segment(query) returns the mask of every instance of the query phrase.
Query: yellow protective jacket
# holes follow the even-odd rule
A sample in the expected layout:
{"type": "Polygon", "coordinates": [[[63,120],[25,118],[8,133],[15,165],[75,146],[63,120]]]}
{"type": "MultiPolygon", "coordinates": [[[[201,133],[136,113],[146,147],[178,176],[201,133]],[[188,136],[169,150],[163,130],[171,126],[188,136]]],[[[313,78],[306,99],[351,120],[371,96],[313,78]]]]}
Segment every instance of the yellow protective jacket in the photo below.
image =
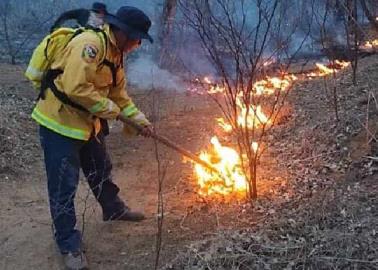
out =
{"type": "Polygon", "coordinates": [[[46,89],[45,98],[39,100],[32,113],[32,118],[40,124],[62,135],[72,138],[82,140],[88,140],[93,132],[97,133],[101,129],[99,118],[111,120],[116,118],[120,113],[127,117],[132,117],[140,112],[127,94],[125,88],[126,84],[124,71],[122,63],[122,52],[117,48],[115,39],[113,34],[107,25],[103,28],[107,36],[107,45],[104,44],[105,39],[99,35],[103,34],[90,31],[86,31],[77,36],[69,42],[63,51],[57,56],[55,61],[51,65],[51,69],[59,69],[64,72],[55,79],[55,86],[67,95],[69,99],[87,109],[89,112],[82,111],[63,103],[57,99],[50,89],[46,89]],[[112,73],[109,67],[100,63],[105,59],[115,64],[120,66],[117,73],[115,87],[112,82],[112,73]]]}

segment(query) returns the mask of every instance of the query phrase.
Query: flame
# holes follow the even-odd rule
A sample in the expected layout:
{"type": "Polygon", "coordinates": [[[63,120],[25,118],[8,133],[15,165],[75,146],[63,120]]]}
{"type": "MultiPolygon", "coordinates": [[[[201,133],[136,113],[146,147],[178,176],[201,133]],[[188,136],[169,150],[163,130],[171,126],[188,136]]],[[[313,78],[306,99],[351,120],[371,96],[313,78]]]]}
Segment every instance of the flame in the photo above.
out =
{"type": "Polygon", "coordinates": [[[344,69],[350,66],[350,62],[344,61],[335,60],[335,61],[326,65],[320,63],[316,63],[318,70],[317,72],[312,72],[307,74],[307,77],[311,78],[316,77],[322,77],[327,76],[331,74],[336,73],[339,71],[344,69]]]}
{"type": "MultiPolygon", "coordinates": [[[[240,110],[239,114],[237,118],[237,122],[238,126],[242,127],[246,127],[251,130],[255,128],[259,128],[263,125],[267,125],[271,123],[270,119],[266,116],[262,110],[262,108],[260,105],[256,106],[251,105],[249,111],[245,105],[241,104],[240,99],[237,99],[237,104],[240,110]]],[[[233,129],[232,125],[231,125],[224,120],[224,118],[217,118],[218,125],[226,132],[231,132],[233,129]]]]}
{"type": "Polygon", "coordinates": [[[234,194],[245,196],[248,185],[247,180],[243,172],[242,172],[240,159],[238,153],[232,148],[221,145],[218,138],[215,135],[211,140],[212,148],[209,152],[203,151],[200,155],[201,159],[211,164],[214,168],[218,170],[222,177],[221,178],[207,170],[202,166],[197,164],[195,166],[195,171],[197,175],[200,194],[205,196],[215,194],[223,195],[234,194]]]}
{"type": "Polygon", "coordinates": [[[367,41],[363,44],[359,46],[360,49],[365,50],[371,50],[378,49],[378,39],[370,41],[367,41]]]}
{"type": "Polygon", "coordinates": [[[212,94],[223,93],[225,91],[224,87],[222,87],[218,85],[211,85],[209,91],[208,89],[208,94],[212,94]]]}
{"type": "Polygon", "coordinates": [[[335,60],[335,63],[338,67],[338,69],[344,69],[350,66],[351,63],[347,61],[345,61],[335,60]]]}
{"type": "MultiPolygon", "coordinates": [[[[244,104],[243,99],[243,92],[240,92],[236,98],[236,104],[238,108],[237,125],[242,127],[246,127],[249,129],[258,128],[265,124],[269,124],[270,122],[269,118],[264,114],[260,105],[255,106],[250,104],[249,108],[244,104]]],[[[293,81],[297,80],[297,77],[293,75],[287,75],[287,74],[281,77],[267,77],[266,79],[258,81],[254,83],[253,88],[256,95],[271,95],[278,91],[285,91],[289,89],[293,83],[293,81]]],[[[226,132],[231,132],[233,129],[232,125],[228,124],[223,118],[218,118],[217,121],[219,126],[226,132]]],[[[212,85],[208,91],[209,94],[222,93],[225,89],[217,85],[212,85]]]]}
{"type": "Polygon", "coordinates": [[[251,147],[254,152],[257,153],[259,146],[260,145],[256,142],[252,142],[251,147]]]}
{"type": "MultiPolygon", "coordinates": [[[[199,188],[199,194],[205,196],[216,194],[221,195],[226,195],[233,194],[240,197],[245,196],[248,188],[248,184],[247,179],[241,168],[241,162],[238,153],[230,147],[223,146],[220,142],[218,138],[215,136],[211,138],[212,149],[208,151],[201,151],[200,158],[210,164],[219,171],[221,177],[212,173],[202,166],[198,164],[195,164],[195,171],[197,176],[199,188]]],[[[256,142],[252,142],[251,147],[256,154],[260,145],[256,142]]]]}
{"type": "Polygon", "coordinates": [[[270,59],[272,60],[266,60],[263,64],[264,67],[266,67],[276,62],[274,61],[276,60],[270,59]]]}
{"type": "Polygon", "coordinates": [[[251,105],[249,110],[242,104],[238,104],[238,105],[241,109],[241,111],[238,117],[237,121],[239,125],[245,127],[243,126],[247,125],[247,128],[251,129],[260,127],[261,125],[270,123],[269,119],[268,118],[262,111],[262,109],[260,105],[256,106],[251,105]]]}
{"type": "Polygon", "coordinates": [[[332,74],[334,71],[334,69],[331,69],[324,65],[319,63],[316,63],[316,65],[318,68],[321,74],[324,75],[332,74]]]}
{"type": "MultiPolygon", "coordinates": [[[[220,195],[233,195],[245,197],[248,190],[248,181],[247,177],[243,172],[240,158],[238,153],[234,148],[223,146],[215,135],[211,140],[211,148],[200,153],[200,158],[213,166],[220,173],[221,177],[217,174],[213,173],[199,164],[195,164],[194,168],[199,188],[198,193],[203,196],[220,195]]],[[[242,90],[236,97],[237,113],[236,126],[252,129],[258,129],[265,125],[270,125],[271,121],[263,111],[261,105],[255,103],[246,105],[243,99],[243,94],[242,90]]],[[[268,77],[253,84],[252,89],[253,95],[264,96],[272,95],[280,91],[287,91],[298,78],[291,74],[286,74],[280,77],[268,77]]],[[[307,74],[302,74],[301,78],[323,77],[337,72],[350,66],[350,62],[340,61],[337,60],[326,65],[319,63],[316,64],[318,71],[307,74]]],[[[225,88],[212,82],[208,77],[204,77],[203,82],[208,85],[208,94],[225,93],[225,88]]],[[[231,132],[234,128],[231,124],[227,123],[224,118],[218,118],[217,121],[219,126],[226,132],[231,132]]],[[[259,151],[260,146],[258,142],[252,142],[250,146],[252,151],[257,154],[259,151]]]]}
{"type": "Polygon", "coordinates": [[[209,86],[209,89],[207,91],[208,94],[212,94],[223,93],[225,91],[224,87],[221,86],[217,84],[212,82],[209,77],[204,77],[203,82],[209,86]]]}
{"type": "MultiPolygon", "coordinates": [[[[249,108],[242,102],[242,98],[243,93],[240,93],[236,100],[236,104],[238,108],[238,115],[236,121],[238,126],[242,127],[246,127],[251,130],[255,128],[258,128],[264,125],[270,124],[272,122],[270,120],[262,110],[261,105],[253,106],[255,105],[250,105],[249,108]]],[[[217,121],[219,126],[226,132],[231,132],[234,128],[229,124],[222,118],[218,118],[217,121]]]]}
{"type": "Polygon", "coordinates": [[[206,78],[205,76],[203,81],[207,84],[212,84],[211,80],[207,77],[206,78]]]}
{"type": "Polygon", "coordinates": [[[293,81],[297,80],[296,76],[289,74],[291,75],[284,75],[282,78],[278,77],[267,77],[266,79],[258,81],[253,85],[253,89],[257,95],[270,95],[275,94],[276,90],[285,91],[292,85],[293,81]]]}
{"type": "Polygon", "coordinates": [[[224,118],[218,118],[216,119],[218,123],[218,124],[224,131],[228,133],[232,131],[233,129],[232,125],[229,124],[225,122],[224,118]]]}
{"type": "MultiPolygon", "coordinates": [[[[287,75],[287,74],[281,77],[269,77],[269,76],[262,80],[258,81],[253,84],[253,89],[257,95],[270,95],[274,94],[278,90],[285,91],[292,85],[293,81],[297,80],[297,77],[291,74],[287,75]]],[[[209,85],[209,89],[207,91],[208,95],[209,94],[225,93],[225,88],[217,84],[212,83],[208,78],[209,77],[204,77],[204,82],[209,85]]]]}
{"type": "MultiPolygon", "coordinates": [[[[252,89],[255,94],[259,96],[263,95],[267,96],[275,94],[278,91],[285,91],[289,89],[296,80],[299,78],[292,74],[285,74],[279,77],[272,77],[268,76],[264,79],[258,81],[253,84],[252,89]]],[[[306,78],[323,77],[335,73],[346,68],[350,66],[350,62],[336,60],[326,65],[321,63],[315,63],[318,71],[305,74],[306,78]]],[[[204,84],[208,86],[207,93],[212,95],[214,94],[225,93],[225,87],[216,83],[212,82],[209,77],[206,76],[201,80],[196,77],[195,82],[204,84]]],[[[373,48],[378,47],[378,39],[376,40],[367,42],[363,45],[360,45],[370,49],[373,48]]],[[[264,63],[263,65],[270,65],[273,60],[264,63]]],[[[198,88],[193,90],[189,90],[192,92],[198,92],[198,88]]]]}

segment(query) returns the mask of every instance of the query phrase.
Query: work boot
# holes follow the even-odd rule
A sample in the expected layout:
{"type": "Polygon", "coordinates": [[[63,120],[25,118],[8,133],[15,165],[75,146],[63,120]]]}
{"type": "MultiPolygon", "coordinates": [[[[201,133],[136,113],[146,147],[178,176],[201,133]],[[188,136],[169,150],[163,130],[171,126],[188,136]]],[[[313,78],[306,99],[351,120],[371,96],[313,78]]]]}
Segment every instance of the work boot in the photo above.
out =
{"type": "Polygon", "coordinates": [[[116,221],[114,220],[121,221],[127,221],[138,222],[144,220],[145,218],[144,214],[137,212],[130,211],[129,209],[126,209],[122,211],[117,213],[110,214],[104,213],[103,216],[103,220],[106,221],[116,221]]]}
{"type": "Polygon", "coordinates": [[[76,252],[70,252],[68,253],[63,255],[63,259],[66,269],[71,270],[85,270],[89,269],[86,257],[84,253],[80,251],[76,252]]]}

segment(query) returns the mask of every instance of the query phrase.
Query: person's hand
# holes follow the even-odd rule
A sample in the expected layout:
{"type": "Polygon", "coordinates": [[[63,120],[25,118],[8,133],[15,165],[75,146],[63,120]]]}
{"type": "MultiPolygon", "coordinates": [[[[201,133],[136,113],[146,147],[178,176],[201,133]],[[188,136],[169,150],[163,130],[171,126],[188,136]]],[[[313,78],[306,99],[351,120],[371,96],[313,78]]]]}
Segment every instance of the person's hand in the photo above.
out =
{"type": "Polygon", "coordinates": [[[143,113],[139,112],[133,116],[129,118],[124,116],[121,114],[116,118],[121,121],[125,124],[124,127],[124,131],[126,136],[135,135],[140,135],[146,137],[150,137],[154,134],[153,128],[151,124],[148,120],[143,113]]]}
{"type": "Polygon", "coordinates": [[[143,136],[147,138],[152,136],[154,132],[153,127],[150,125],[145,125],[147,126],[143,126],[143,128],[139,131],[139,135],[143,136]]]}

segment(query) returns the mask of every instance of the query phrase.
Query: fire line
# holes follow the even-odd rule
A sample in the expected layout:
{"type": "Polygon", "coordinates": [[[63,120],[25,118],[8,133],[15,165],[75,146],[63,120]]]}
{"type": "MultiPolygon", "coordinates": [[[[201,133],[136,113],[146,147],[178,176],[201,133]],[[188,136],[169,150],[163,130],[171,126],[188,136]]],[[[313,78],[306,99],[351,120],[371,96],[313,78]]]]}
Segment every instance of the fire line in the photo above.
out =
{"type": "MultiPolygon", "coordinates": [[[[239,197],[245,197],[249,188],[247,176],[243,172],[241,161],[238,152],[231,147],[222,145],[218,138],[215,135],[211,140],[211,146],[206,150],[201,151],[199,158],[209,164],[219,172],[218,176],[200,164],[194,164],[194,169],[197,180],[198,188],[198,193],[202,196],[208,196],[219,195],[223,196],[230,195],[235,195],[239,197]]],[[[300,79],[311,79],[317,77],[322,77],[334,74],[350,66],[350,62],[340,61],[337,60],[326,65],[319,63],[316,64],[317,71],[302,74],[298,77],[291,74],[285,74],[280,77],[267,77],[263,80],[258,81],[253,84],[253,93],[258,96],[271,96],[281,91],[286,91],[290,89],[294,82],[300,79]]],[[[265,125],[271,124],[268,116],[264,113],[261,105],[250,105],[247,107],[243,101],[243,93],[240,92],[236,100],[236,104],[238,108],[238,115],[235,123],[240,127],[257,130],[265,125]]],[[[211,95],[225,93],[225,88],[212,82],[207,76],[203,80],[208,87],[207,93],[211,95]]],[[[222,118],[217,118],[217,122],[224,132],[228,133],[233,131],[234,127],[228,123],[222,118]]],[[[253,152],[258,154],[260,146],[258,142],[253,142],[250,147],[253,152]]]]}

